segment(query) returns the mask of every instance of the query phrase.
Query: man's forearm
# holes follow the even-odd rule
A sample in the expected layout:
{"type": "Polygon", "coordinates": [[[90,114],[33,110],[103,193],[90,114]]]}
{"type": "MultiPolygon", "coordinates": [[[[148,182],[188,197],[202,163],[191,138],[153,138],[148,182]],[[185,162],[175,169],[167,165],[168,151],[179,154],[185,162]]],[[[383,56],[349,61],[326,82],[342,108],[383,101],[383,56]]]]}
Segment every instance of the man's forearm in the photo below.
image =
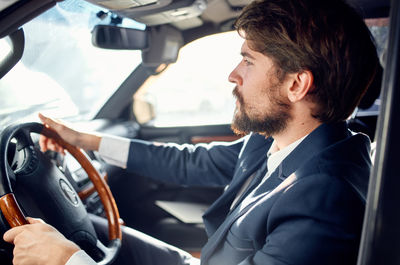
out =
{"type": "Polygon", "coordinates": [[[97,151],[99,150],[100,143],[102,138],[102,136],[98,134],[86,133],[81,133],[79,137],[77,146],[79,146],[86,150],[90,150],[97,151]]]}

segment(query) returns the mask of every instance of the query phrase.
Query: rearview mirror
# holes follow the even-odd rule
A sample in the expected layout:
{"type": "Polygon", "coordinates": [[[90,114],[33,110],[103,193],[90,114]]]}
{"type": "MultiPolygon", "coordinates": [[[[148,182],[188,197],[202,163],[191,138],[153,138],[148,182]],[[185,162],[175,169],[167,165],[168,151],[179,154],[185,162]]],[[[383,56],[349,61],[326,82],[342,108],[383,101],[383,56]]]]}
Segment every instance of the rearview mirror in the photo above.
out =
{"type": "Polygon", "coordinates": [[[92,32],[92,44],[97,47],[101,48],[110,49],[142,50],[148,48],[148,33],[145,31],[136,29],[107,25],[96,25],[92,32]]]}
{"type": "Polygon", "coordinates": [[[148,29],[150,41],[149,49],[142,51],[142,61],[143,65],[151,67],[157,67],[161,64],[168,64],[176,62],[180,49],[184,43],[182,33],[177,29],[169,25],[163,25],[155,27],[149,27],[148,29]]]}

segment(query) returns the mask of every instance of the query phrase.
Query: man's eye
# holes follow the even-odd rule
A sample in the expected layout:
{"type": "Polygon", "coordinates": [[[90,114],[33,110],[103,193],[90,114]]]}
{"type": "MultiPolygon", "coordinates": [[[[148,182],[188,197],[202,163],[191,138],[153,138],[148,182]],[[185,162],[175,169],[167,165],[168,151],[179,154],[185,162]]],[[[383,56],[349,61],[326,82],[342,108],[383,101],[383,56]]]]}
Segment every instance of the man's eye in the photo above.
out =
{"type": "Polygon", "coordinates": [[[252,62],[245,58],[243,58],[243,63],[244,61],[245,65],[252,65],[252,62]]]}

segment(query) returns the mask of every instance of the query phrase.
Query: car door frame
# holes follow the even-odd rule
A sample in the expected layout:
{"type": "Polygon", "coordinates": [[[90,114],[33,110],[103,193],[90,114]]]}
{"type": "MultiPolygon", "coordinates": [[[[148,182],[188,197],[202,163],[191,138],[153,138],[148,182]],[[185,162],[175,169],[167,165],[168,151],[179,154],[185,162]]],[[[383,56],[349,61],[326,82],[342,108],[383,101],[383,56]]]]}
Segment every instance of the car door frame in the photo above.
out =
{"type": "Polygon", "coordinates": [[[386,62],[382,86],[382,92],[381,96],[382,102],[376,133],[377,145],[375,161],[371,175],[363,230],[358,261],[357,265],[369,265],[382,264],[389,265],[400,264],[400,257],[399,253],[400,241],[400,212],[397,205],[400,201],[400,193],[398,189],[400,185],[400,166],[397,153],[400,147],[400,110],[400,105],[397,101],[400,97],[400,2],[396,0],[392,0],[391,3],[389,36],[386,62]]]}

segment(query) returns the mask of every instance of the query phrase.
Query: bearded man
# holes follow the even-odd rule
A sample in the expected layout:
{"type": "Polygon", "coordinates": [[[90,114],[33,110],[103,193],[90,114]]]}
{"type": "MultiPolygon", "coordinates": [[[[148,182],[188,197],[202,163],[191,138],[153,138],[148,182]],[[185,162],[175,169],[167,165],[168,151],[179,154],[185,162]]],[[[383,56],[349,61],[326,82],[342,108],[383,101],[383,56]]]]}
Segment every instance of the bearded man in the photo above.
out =
{"type": "MultiPolygon", "coordinates": [[[[88,150],[97,150],[105,160],[140,175],[148,176],[158,180],[185,185],[226,186],[226,190],[207,211],[203,217],[208,239],[199,260],[182,251],[129,229],[124,230],[121,254],[115,264],[207,264],[211,265],[256,264],[305,264],[356,264],[370,170],[370,142],[367,136],[349,131],[345,121],[352,113],[373,80],[379,64],[375,48],[369,32],[363,21],[353,9],[341,0],[256,0],[246,7],[236,22],[236,28],[244,40],[241,50],[242,60],[228,77],[235,86],[233,93],[237,99],[232,127],[235,132],[246,136],[235,142],[198,145],[155,144],[139,140],[131,140],[80,132],[48,117],[40,116],[43,123],[57,132],[68,142],[88,150]]],[[[74,244],[68,241],[47,225],[30,219],[33,224],[12,229],[4,235],[5,240],[15,243],[15,260],[21,264],[39,264],[31,253],[48,251],[52,253],[54,264],[92,264],[90,258],[74,244]]],[[[41,137],[41,150],[63,151],[52,139],[41,137]]]]}

